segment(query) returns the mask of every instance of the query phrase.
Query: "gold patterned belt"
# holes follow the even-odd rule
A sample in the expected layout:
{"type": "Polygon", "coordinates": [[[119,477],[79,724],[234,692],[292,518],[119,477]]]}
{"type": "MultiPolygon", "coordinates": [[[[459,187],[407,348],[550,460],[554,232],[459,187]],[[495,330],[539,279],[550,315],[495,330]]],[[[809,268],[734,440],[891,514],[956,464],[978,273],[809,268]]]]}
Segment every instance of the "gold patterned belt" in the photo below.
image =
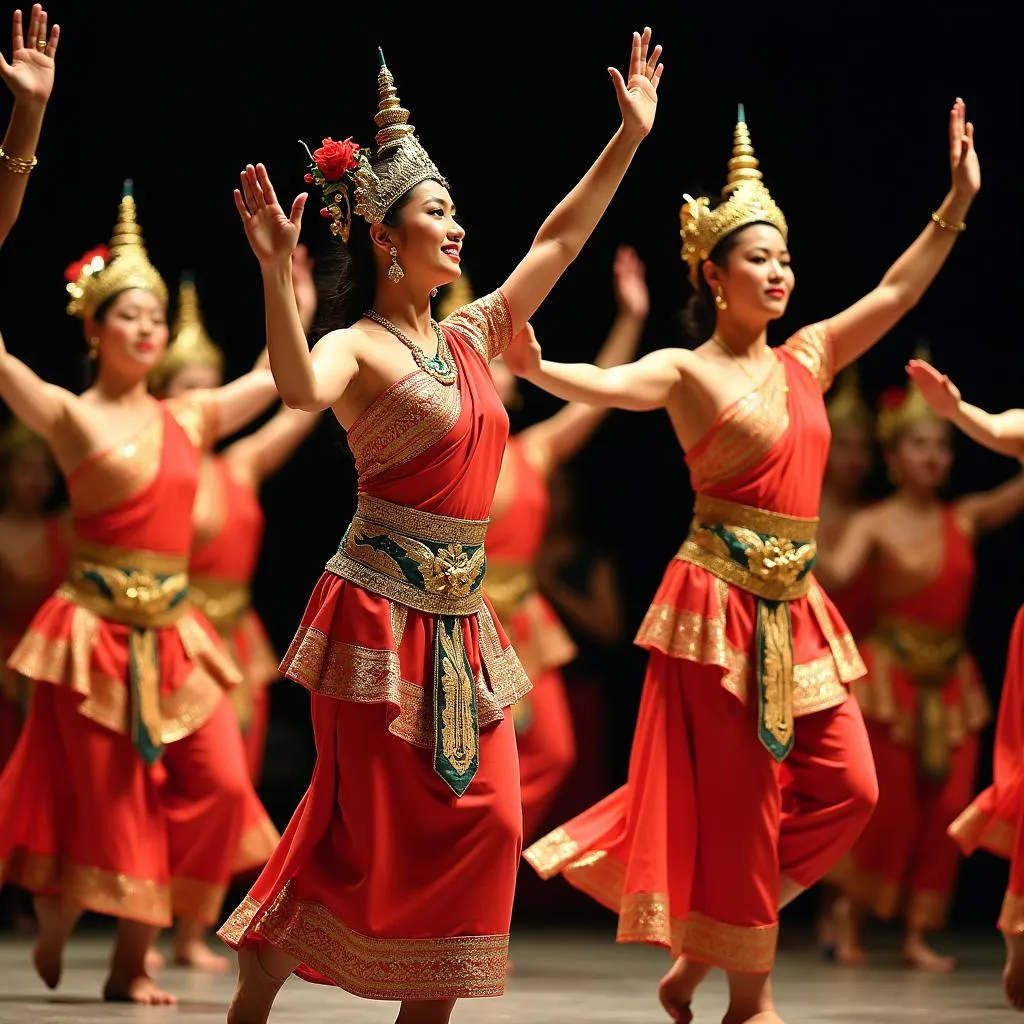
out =
{"type": "Polygon", "coordinates": [[[895,663],[914,678],[917,694],[917,748],[920,768],[927,777],[940,781],[948,775],[951,764],[947,706],[944,697],[944,684],[955,669],[966,648],[964,633],[959,630],[942,630],[909,620],[885,616],[876,624],[870,638],[873,643],[885,649],[895,663]]]}
{"type": "Polygon", "coordinates": [[[458,797],[463,795],[479,767],[479,725],[473,671],[465,648],[461,618],[476,614],[482,606],[482,584],[486,569],[484,542],[488,521],[462,520],[424,512],[360,494],[355,514],[335,554],[325,569],[367,590],[402,605],[436,616],[434,655],[434,768],[458,797]]]}
{"type": "Polygon", "coordinates": [[[499,619],[506,628],[511,617],[522,608],[526,601],[537,589],[536,575],[532,566],[529,562],[488,560],[483,589],[494,607],[499,619]]]}
{"type": "Polygon", "coordinates": [[[793,692],[794,664],[792,627],[788,602],[807,594],[817,551],[815,537],[818,519],[791,516],[698,494],[690,530],[676,557],[702,567],[714,575],[754,595],[757,599],[755,644],[759,701],[759,739],[777,761],[782,761],[792,749],[794,738],[793,692]]]}
{"type": "Polygon", "coordinates": [[[129,626],[129,684],[133,743],[147,764],[153,764],[162,755],[163,745],[160,739],[160,667],[156,630],[174,624],[186,610],[189,587],[186,556],[169,555],[143,550],[126,549],[78,541],[71,554],[67,579],[57,590],[57,595],[89,610],[102,618],[129,626]]]}
{"type": "Polygon", "coordinates": [[[245,582],[202,576],[193,576],[190,581],[189,601],[202,612],[220,634],[228,634],[233,630],[251,606],[251,588],[245,582]]]}

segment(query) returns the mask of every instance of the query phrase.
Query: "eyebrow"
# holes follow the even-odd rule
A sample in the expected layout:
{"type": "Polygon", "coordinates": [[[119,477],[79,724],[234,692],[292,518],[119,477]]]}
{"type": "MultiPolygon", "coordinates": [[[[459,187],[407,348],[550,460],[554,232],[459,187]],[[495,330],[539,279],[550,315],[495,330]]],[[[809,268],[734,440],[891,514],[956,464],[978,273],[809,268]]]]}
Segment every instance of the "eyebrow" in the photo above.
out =
{"type": "MultiPolygon", "coordinates": [[[[767,246],[757,245],[752,248],[751,252],[763,252],[771,256],[771,251],[767,246]]],[[[789,255],[789,249],[783,249],[778,251],[778,255],[789,255]]]]}

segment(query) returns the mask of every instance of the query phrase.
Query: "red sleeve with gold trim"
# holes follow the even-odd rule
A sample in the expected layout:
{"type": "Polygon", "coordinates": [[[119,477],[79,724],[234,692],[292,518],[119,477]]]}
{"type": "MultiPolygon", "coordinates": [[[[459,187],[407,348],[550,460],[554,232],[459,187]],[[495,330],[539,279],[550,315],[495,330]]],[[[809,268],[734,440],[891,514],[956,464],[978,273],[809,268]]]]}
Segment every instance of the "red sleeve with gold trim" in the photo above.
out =
{"type": "Polygon", "coordinates": [[[502,354],[508,346],[512,337],[512,320],[507,301],[500,289],[492,292],[458,309],[442,321],[442,325],[456,332],[467,341],[488,361],[502,354]]]}
{"type": "Polygon", "coordinates": [[[826,392],[832,384],[834,375],[834,355],[832,334],[827,320],[802,328],[786,341],[784,346],[803,367],[816,379],[822,392],[826,392]]]}

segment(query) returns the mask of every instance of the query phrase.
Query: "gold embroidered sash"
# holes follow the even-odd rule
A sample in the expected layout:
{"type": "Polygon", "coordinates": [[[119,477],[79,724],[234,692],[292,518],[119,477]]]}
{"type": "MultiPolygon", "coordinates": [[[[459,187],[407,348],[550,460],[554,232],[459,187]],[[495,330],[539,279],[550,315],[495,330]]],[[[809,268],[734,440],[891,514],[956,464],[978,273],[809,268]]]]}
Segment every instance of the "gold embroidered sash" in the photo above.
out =
{"type": "Polygon", "coordinates": [[[759,739],[777,761],[783,760],[792,748],[794,740],[794,716],[793,711],[794,665],[792,627],[788,602],[807,594],[817,550],[815,539],[818,519],[795,517],[698,494],[689,534],[675,557],[699,566],[756,597],[756,673],[759,697],[759,739]]]}
{"type": "Polygon", "coordinates": [[[190,580],[189,602],[201,611],[221,636],[230,633],[237,625],[252,604],[250,586],[245,582],[200,576],[193,576],[190,580]]]}
{"type": "Polygon", "coordinates": [[[488,561],[486,574],[483,584],[483,589],[490,600],[500,621],[506,625],[513,615],[523,607],[526,601],[538,589],[533,567],[529,562],[511,561],[488,561]]]}
{"type": "Polygon", "coordinates": [[[871,640],[886,649],[895,663],[914,678],[917,691],[917,750],[921,770],[929,778],[940,781],[948,775],[951,759],[948,714],[944,696],[944,683],[953,672],[965,649],[965,639],[962,631],[940,630],[917,622],[884,616],[876,625],[871,640]]]}
{"type": "Polygon", "coordinates": [[[66,581],[57,591],[58,596],[86,608],[103,618],[130,626],[129,641],[129,685],[133,744],[148,765],[154,763],[162,755],[160,700],[160,668],[156,630],[174,624],[185,611],[189,588],[187,557],[106,546],[78,541],[72,552],[66,581]]]}
{"type": "Polygon", "coordinates": [[[402,605],[436,616],[434,655],[434,768],[458,797],[464,794],[479,767],[479,724],[473,672],[464,643],[461,618],[478,613],[482,606],[482,584],[487,564],[483,545],[488,521],[463,520],[427,513],[360,494],[355,514],[334,557],[327,564],[326,569],[363,588],[402,605]]]}

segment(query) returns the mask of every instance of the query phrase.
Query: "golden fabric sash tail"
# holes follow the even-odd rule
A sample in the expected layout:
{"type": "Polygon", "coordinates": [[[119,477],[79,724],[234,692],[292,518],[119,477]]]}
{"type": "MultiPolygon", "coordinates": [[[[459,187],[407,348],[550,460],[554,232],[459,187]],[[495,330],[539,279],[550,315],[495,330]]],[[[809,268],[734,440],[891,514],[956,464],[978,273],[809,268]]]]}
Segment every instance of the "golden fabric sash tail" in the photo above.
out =
{"type": "Polygon", "coordinates": [[[675,557],[702,567],[719,578],[757,597],[755,644],[759,698],[759,739],[776,760],[782,761],[792,748],[794,737],[794,661],[792,627],[787,603],[808,593],[817,550],[815,539],[818,519],[790,516],[698,494],[689,534],[675,557]]]}
{"type": "Polygon", "coordinates": [[[247,582],[228,580],[211,577],[193,576],[190,580],[189,602],[204,614],[220,635],[224,635],[232,631],[252,605],[251,590],[247,582]]]}
{"type": "Polygon", "coordinates": [[[487,565],[483,544],[488,521],[462,520],[419,511],[360,494],[356,512],[335,555],[325,569],[398,604],[436,616],[434,648],[434,768],[457,796],[462,797],[479,767],[479,719],[472,669],[464,646],[462,618],[478,613],[483,606],[481,586],[487,565]]]}
{"type": "Polygon", "coordinates": [[[175,556],[140,550],[124,549],[79,542],[72,551],[67,580],[57,591],[58,595],[106,619],[130,626],[129,643],[129,683],[131,698],[131,734],[136,748],[148,765],[154,763],[163,752],[161,704],[160,667],[155,630],[175,624],[186,610],[189,587],[186,556],[175,556]]]}
{"type": "Polygon", "coordinates": [[[939,630],[914,621],[895,618],[884,618],[876,625],[871,640],[885,649],[896,664],[914,678],[917,691],[917,748],[920,767],[927,777],[940,781],[946,777],[950,769],[951,755],[948,715],[944,694],[944,682],[954,671],[965,650],[965,638],[961,631],[939,630]]]}
{"type": "Polygon", "coordinates": [[[537,582],[533,567],[530,563],[514,561],[488,561],[483,588],[501,622],[505,624],[523,607],[526,601],[537,589],[537,582]]]}

